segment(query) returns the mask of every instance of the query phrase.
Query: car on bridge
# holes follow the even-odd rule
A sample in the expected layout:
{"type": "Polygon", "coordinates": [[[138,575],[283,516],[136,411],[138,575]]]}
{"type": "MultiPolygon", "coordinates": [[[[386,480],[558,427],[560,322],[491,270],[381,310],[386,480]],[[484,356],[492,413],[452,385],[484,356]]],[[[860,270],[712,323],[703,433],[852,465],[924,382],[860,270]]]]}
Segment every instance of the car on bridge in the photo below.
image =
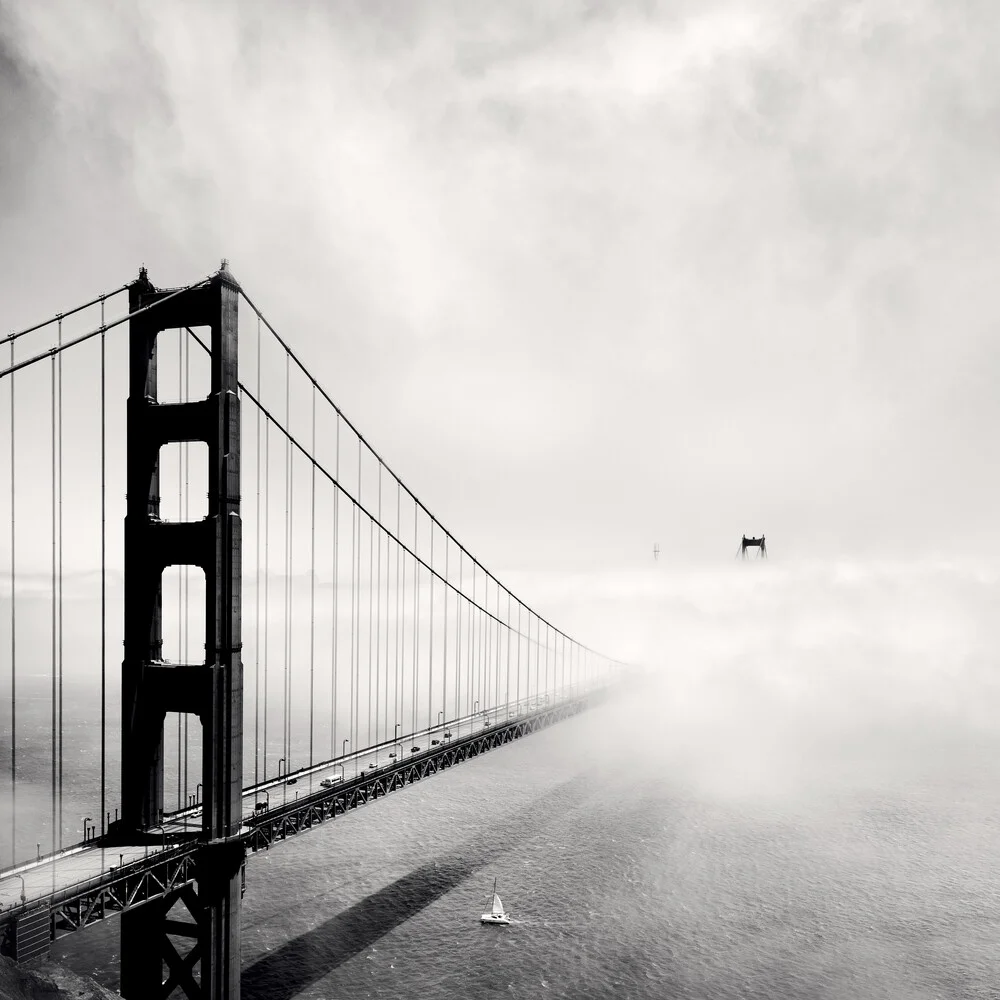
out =
{"type": "Polygon", "coordinates": [[[414,746],[412,747],[411,748],[411,753],[415,753],[419,752],[421,748],[418,746],[414,746]]]}

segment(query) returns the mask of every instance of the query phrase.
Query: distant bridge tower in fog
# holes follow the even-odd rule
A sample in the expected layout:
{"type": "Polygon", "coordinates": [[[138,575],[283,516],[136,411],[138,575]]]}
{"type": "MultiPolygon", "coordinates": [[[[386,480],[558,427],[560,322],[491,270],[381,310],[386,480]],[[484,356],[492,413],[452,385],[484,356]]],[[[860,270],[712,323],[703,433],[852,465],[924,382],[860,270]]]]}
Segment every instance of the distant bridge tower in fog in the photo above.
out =
{"type": "Polygon", "coordinates": [[[740,548],[737,555],[745,560],[749,558],[747,551],[750,548],[758,548],[758,558],[767,558],[767,554],[765,538],[762,534],[759,538],[749,537],[743,535],[740,548]]]}

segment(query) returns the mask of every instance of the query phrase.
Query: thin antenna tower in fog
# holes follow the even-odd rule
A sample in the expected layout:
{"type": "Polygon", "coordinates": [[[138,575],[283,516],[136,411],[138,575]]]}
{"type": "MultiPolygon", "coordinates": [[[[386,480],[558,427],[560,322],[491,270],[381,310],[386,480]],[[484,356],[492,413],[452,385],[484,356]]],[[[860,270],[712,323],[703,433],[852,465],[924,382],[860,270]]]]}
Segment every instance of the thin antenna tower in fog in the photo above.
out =
{"type": "Polygon", "coordinates": [[[762,534],[759,538],[748,537],[744,534],[742,538],[741,545],[737,552],[737,558],[741,557],[745,560],[749,558],[747,551],[750,548],[758,548],[758,558],[767,558],[767,552],[765,542],[765,538],[762,534]]]}
{"type": "Polygon", "coordinates": [[[658,557],[660,552],[660,548],[658,543],[654,543],[653,550],[654,561],[658,560],[658,557]]]}

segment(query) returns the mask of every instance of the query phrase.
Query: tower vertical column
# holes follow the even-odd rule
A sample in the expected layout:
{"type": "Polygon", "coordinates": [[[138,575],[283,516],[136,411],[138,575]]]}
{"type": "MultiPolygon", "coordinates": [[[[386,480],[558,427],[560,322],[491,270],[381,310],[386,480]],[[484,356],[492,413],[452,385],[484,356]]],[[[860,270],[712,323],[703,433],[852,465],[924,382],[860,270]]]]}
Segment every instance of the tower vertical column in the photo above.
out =
{"type": "Polygon", "coordinates": [[[242,717],[240,457],[240,403],[238,393],[238,286],[224,270],[213,282],[210,418],[213,429],[209,441],[209,522],[212,526],[212,560],[206,567],[206,662],[211,672],[209,703],[203,716],[203,845],[198,858],[199,897],[205,907],[201,924],[202,993],[213,1000],[238,1000],[240,979],[240,946],[241,868],[246,851],[239,836],[242,798],[242,717]]]}
{"type": "MultiPolygon", "coordinates": [[[[182,961],[166,936],[168,907],[145,905],[122,914],[121,995],[137,1000],[164,995],[164,958],[173,967],[174,979],[188,995],[213,1000],[238,1000],[240,987],[240,947],[241,869],[245,851],[240,835],[242,787],[241,538],[240,505],[240,409],[238,391],[238,283],[224,267],[208,283],[186,291],[130,321],[130,385],[128,405],[128,495],[125,528],[125,643],[122,690],[122,817],[108,838],[123,843],[140,843],[163,815],[163,725],[168,710],[198,715],[203,728],[203,823],[196,859],[197,897],[188,892],[184,902],[197,920],[197,946],[182,961]],[[199,565],[206,579],[205,661],[198,664],[169,664],[162,662],[161,577],[166,565],[199,565]],[[161,329],[210,326],[211,334],[211,384],[207,399],[175,404],[159,404],[156,395],[156,338],[161,329]],[[159,519],[159,452],[164,443],[204,440],[208,447],[208,515],[202,522],[166,523],[159,519]],[[190,972],[200,960],[200,985],[190,972]],[[187,971],[177,978],[178,961],[187,971]]],[[[172,296],[171,291],[154,289],[144,270],[130,288],[130,312],[172,296]]]]}

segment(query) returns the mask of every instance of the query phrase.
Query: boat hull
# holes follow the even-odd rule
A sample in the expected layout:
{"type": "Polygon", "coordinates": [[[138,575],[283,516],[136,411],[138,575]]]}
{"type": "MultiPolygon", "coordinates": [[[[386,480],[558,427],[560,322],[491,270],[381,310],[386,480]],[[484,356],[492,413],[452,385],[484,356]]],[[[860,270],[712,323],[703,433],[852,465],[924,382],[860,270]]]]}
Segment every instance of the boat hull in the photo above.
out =
{"type": "Polygon", "coordinates": [[[508,925],[510,922],[510,917],[506,914],[501,914],[495,915],[491,913],[486,913],[481,915],[481,923],[486,924],[491,924],[508,925]]]}

